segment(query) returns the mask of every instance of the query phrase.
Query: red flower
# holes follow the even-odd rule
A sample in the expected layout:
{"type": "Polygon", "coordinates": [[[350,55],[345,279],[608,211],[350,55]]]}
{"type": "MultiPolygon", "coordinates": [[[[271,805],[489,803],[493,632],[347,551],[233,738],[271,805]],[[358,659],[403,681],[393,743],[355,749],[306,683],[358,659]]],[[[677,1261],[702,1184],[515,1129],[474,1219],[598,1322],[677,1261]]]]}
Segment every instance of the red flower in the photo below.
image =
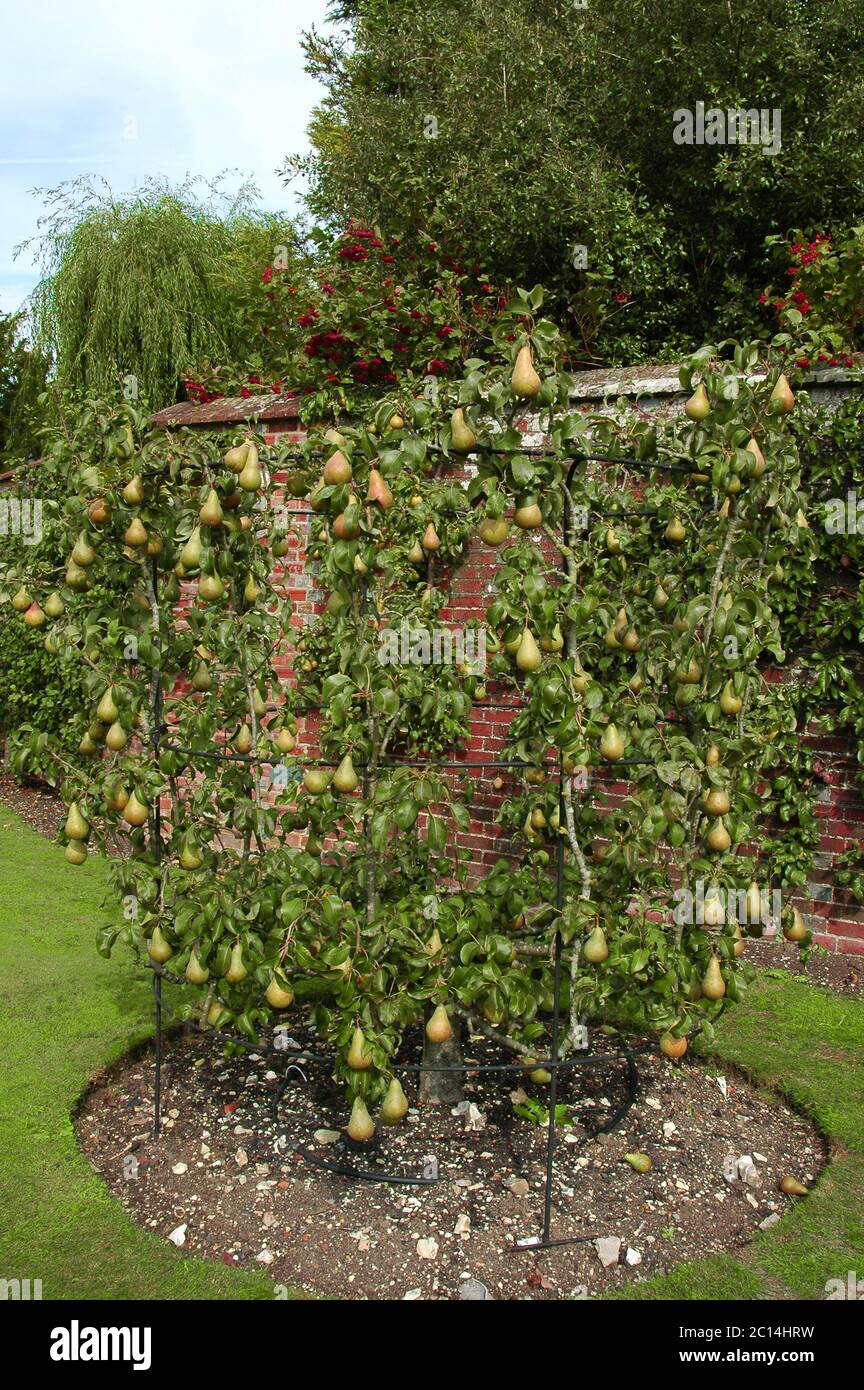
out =
{"type": "Polygon", "coordinates": [[[369,254],[365,247],[358,243],[341,247],[338,253],[340,258],[356,262],[368,259],[369,254]]]}
{"type": "Polygon", "coordinates": [[[247,399],[252,395],[252,393],[247,386],[243,386],[240,393],[242,398],[247,399]]]}
{"type": "Polygon", "coordinates": [[[273,271],[271,267],[267,265],[262,274],[262,280],[265,284],[269,284],[272,280],[273,276],[273,271]]]}
{"type": "Polygon", "coordinates": [[[312,326],[318,318],[319,314],[317,310],[313,308],[299,316],[297,321],[299,326],[304,328],[312,326]]]}
{"type": "Polygon", "coordinates": [[[332,294],[334,291],[334,287],[329,282],[325,282],[320,285],[321,292],[325,294],[332,294]]]}
{"type": "Polygon", "coordinates": [[[758,300],[758,304],[763,305],[767,302],[767,297],[764,291],[759,294],[758,300]]]}
{"type": "Polygon", "coordinates": [[[260,377],[257,375],[250,375],[247,379],[250,384],[260,384],[260,377]]]}
{"type": "Polygon", "coordinates": [[[395,256],[389,255],[385,255],[381,258],[383,263],[391,263],[395,261],[395,256]]]}
{"type": "Polygon", "coordinates": [[[453,327],[449,325],[444,325],[437,330],[437,336],[442,339],[446,339],[448,337],[455,331],[453,327]]]}
{"type": "Polygon", "coordinates": [[[428,251],[433,252],[437,251],[438,247],[437,242],[432,242],[428,243],[427,248],[428,251]]]}
{"type": "Polygon", "coordinates": [[[440,359],[432,358],[427,365],[427,374],[436,375],[446,373],[448,369],[448,363],[440,359]]]}
{"type": "Polygon", "coordinates": [[[801,368],[805,369],[809,368],[810,364],[809,358],[802,357],[795,360],[795,365],[801,368]]]}

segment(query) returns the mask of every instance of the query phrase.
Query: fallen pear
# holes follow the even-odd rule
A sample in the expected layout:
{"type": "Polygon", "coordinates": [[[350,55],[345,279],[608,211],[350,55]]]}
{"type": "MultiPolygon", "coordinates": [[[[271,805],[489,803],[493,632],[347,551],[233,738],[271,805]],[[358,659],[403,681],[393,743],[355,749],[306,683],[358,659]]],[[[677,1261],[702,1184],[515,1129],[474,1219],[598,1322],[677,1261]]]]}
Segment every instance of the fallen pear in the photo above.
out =
{"type": "Polygon", "coordinates": [[[793,1176],[789,1175],[783,1175],[780,1180],[778,1186],[780,1191],[787,1195],[804,1196],[809,1195],[809,1189],[793,1176]]]}
{"type": "Polygon", "coordinates": [[[689,419],[696,422],[701,422],[710,414],[711,406],[704,383],[700,383],[685,404],[684,410],[689,419]]]}
{"type": "Polygon", "coordinates": [[[351,1115],[347,1127],[347,1133],[354,1142],[366,1142],[371,1139],[375,1131],[375,1126],[369,1114],[365,1103],[362,1097],[358,1096],[354,1099],[351,1115]]]}
{"type": "Polygon", "coordinates": [[[239,983],[247,976],[248,971],[243,960],[242,943],[236,942],[232,948],[231,956],[228,968],[224,973],[224,978],[231,983],[239,983]]]}
{"type": "Polygon", "coordinates": [[[648,1173],[653,1167],[652,1159],[648,1155],[641,1152],[625,1153],[624,1159],[637,1173],[648,1173]]]}
{"type": "Polygon", "coordinates": [[[209,977],[210,971],[201,964],[194,948],[192,949],[185,971],[185,976],[188,981],[193,984],[198,985],[205,983],[209,977]]]}
{"type": "Polygon", "coordinates": [[[607,959],[609,952],[603,928],[598,925],[592,931],[582,946],[582,953],[585,959],[592,964],[600,964],[607,959]]]}
{"type": "Polygon", "coordinates": [[[393,1126],[398,1124],[404,1119],[409,1107],[407,1098],[399,1080],[394,1076],[391,1080],[381,1107],[380,1116],[382,1124],[386,1126],[393,1126]]]}
{"type": "Polygon", "coordinates": [[[455,453],[467,453],[474,449],[477,443],[477,438],[467,421],[463,407],[459,407],[452,413],[450,425],[451,434],[450,447],[455,453]]]}
{"type": "Polygon", "coordinates": [[[148,953],[151,959],[158,963],[164,963],[172,957],[173,951],[163,934],[158,922],[153,930],[148,949],[148,953]]]}
{"type": "Polygon", "coordinates": [[[709,849],[718,853],[727,851],[731,844],[731,839],[722,819],[718,817],[706,837],[706,843],[709,849]]]}
{"type": "Polygon", "coordinates": [[[718,959],[713,953],[701,983],[702,995],[712,1001],[720,1000],[726,994],[726,985],[722,975],[718,959]]]}
{"type": "Polygon", "coordinates": [[[338,792],[347,793],[355,791],[359,784],[359,779],[353,765],[351,756],[348,752],[342,759],[332,778],[332,785],[338,792]]]}
{"type": "Polygon", "coordinates": [[[265,996],[267,1002],[272,1008],[281,1009],[289,1007],[294,999],[294,992],[283,978],[274,973],[268,985],[265,996]]]}
{"type": "Polygon", "coordinates": [[[605,728],[601,737],[600,748],[602,756],[608,760],[617,761],[623,756],[625,749],[624,740],[614,723],[610,723],[605,728]]]}
{"type": "Polygon", "coordinates": [[[530,1076],[530,1080],[536,1084],[550,1084],[552,1077],[551,1072],[547,1069],[542,1067],[531,1069],[530,1076]]]}
{"type": "Polygon", "coordinates": [[[542,382],[534,367],[531,347],[529,343],[525,343],[518,351],[511,377],[511,387],[515,395],[523,399],[530,399],[537,395],[541,389],[542,382]]]}
{"type": "Polygon", "coordinates": [[[440,1044],[446,1042],[452,1037],[453,1031],[447,1011],[443,1004],[439,1004],[427,1022],[425,1031],[428,1039],[433,1043],[440,1044]]]}
{"type": "Polygon", "coordinates": [[[73,801],[70,805],[64,829],[68,840],[84,841],[88,838],[90,827],[86,819],[81,813],[77,802],[73,801]]]}
{"type": "Polygon", "coordinates": [[[542,654],[530,629],[526,623],[524,627],[521,639],[516,654],[516,664],[519,669],[525,672],[532,672],[537,670],[542,662],[542,654]]]}
{"type": "Polygon", "coordinates": [[[366,1045],[365,1037],[362,1029],[358,1026],[354,1030],[347,1057],[347,1065],[354,1070],[366,1070],[372,1065],[372,1056],[366,1045]]]}

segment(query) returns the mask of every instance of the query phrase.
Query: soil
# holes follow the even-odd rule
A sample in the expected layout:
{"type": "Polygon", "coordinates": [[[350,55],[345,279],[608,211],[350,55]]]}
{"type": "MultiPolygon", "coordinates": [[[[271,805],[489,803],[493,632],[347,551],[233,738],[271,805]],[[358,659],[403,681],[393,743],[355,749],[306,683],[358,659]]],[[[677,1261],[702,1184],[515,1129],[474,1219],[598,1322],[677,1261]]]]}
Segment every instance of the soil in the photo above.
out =
{"type": "MultiPolygon", "coordinates": [[[[312,1063],[292,1072],[277,1111],[273,1106],[287,1067],[283,1053],[254,1053],[228,1058],[214,1036],[186,1030],[173,1036],[165,1049],[161,1137],[152,1137],[154,1064],[151,1051],[128,1057],[95,1083],[82,1102],[75,1120],[81,1149],[135,1220],[194,1254],[268,1272],[276,1286],[299,1287],[316,1297],[384,1300],[457,1299],[466,1280],[480,1281],[493,1299],[585,1298],[669,1271],[674,1265],[745,1245],[760,1225],[778,1220],[794,1202],[777,1188],[786,1173],[810,1187],[826,1161],[821,1139],[805,1120],[727,1069],[647,1054],[638,1057],[639,1096],[616,1130],[601,1132],[627,1094],[622,1064],[564,1071],[559,1098],[567,1106],[554,1166],[552,1235],[582,1240],[541,1252],[514,1245],[541,1232],[547,1127],[516,1115],[513,1098],[547,1104],[548,1089],[520,1074],[473,1074],[464,1093],[480,1114],[476,1130],[449,1107],[412,1109],[401,1127],[377,1131],[371,1145],[354,1146],[342,1129],[348,1117],[342,1092],[328,1080],[328,1066],[312,1063]],[[373,1183],[331,1173],[297,1153],[298,1144],[324,1161],[383,1173],[373,1183]],[[437,1163],[438,1181],[407,1185],[385,1181],[385,1173],[430,1177],[437,1163]],[[623,1156],[646,1153],[653,1163],[649,1173],[636,1172],[623,1156]],[[752,1157],[750,1183],[741,1180],[734,1160],[752,1157]]],[[[468,1058],[486,1063],[504,1060],[483,1040],[469,1041],[468,1058]]],[[[293,1012],[290,1037],[297,1045],[312,1047],[314,1034],[293,1012]]],[[[419,1056],[419,1037],[407,1039],[405,1056],[419,1056]]]]}

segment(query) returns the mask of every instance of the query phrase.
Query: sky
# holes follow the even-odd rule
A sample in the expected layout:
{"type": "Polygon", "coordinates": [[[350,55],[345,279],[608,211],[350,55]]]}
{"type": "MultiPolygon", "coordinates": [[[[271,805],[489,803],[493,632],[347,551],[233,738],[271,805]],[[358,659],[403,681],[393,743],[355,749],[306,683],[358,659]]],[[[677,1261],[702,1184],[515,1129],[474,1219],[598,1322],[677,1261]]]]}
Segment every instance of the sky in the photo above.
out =
{"type": "Polygon", "coordinates": [[[322,27],[328,0],[244,0],[240,6],[222,0],[29,0],[3,7],[0,97],[0,309],[7,313],[20,305],[39,277],[32,251],[13,259],[13,247],[36,234],[41,201],[31,193],[89,173],[107,179],[115,193],[128,193],[152,174],[180,182],[187,173],[211,176],[230,168],[252,177],[262,191],[261,205],[269,210],[296,210],[296,195],[274,173],[287,154],[308,149],[305,127],[322,88],[305,73],[298,35],[313,24],[322,27]]]}

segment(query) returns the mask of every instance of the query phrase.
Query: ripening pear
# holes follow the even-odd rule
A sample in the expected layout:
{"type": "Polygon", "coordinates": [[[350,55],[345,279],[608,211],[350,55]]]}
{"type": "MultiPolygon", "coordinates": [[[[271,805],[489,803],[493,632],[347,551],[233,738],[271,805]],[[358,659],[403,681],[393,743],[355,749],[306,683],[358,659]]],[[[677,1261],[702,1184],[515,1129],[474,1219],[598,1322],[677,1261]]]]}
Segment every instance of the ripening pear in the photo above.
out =
{"type": "Polygon", "coordinates": [[[425,559],[424,551],[419,542],[415,541],[408,555],[409,560],[415,565],[423,563],[425,559]]]}
{"type": "Polygon", "coordinates": [[[217,491],[211,487],[208,493],[207,499],[200,509],[199,514],[199,519],[201,523],[209,527],[217,527],[223,522],[224,514],[217,491]]]}
{"type": "Polygon", "coordinates": [[[381,1107],[380,1116],[382,1124],[386,1126],[393,1126],[399,1124],[404,1118],[407,1113],[409,1106],[407,1098],[398,1078],[394,1076],[391,1080],[381,1107]]]}
{"type": "Polygon", "coordinates": [[[193,690],[200,693],[205,693],[211,690],[213,682],[209,666],[202,658],[199,663],[193,675],[191,682],[193,690]]]}
{"type": "Polygon", "coordinates": [[[434,524],[430,522],[427,527],[422,540],[422,544],[423,550],[430,553],[434,553],[438,551],[440,547],[440,540],[435,529],[434,524]]]}
{"type": "Polygon", "coordinates": [[[187,834],[184,838],[179,856],[180,867],[187,871],[194,871],[200,869],[203,863],[203,857],[195,839],[191,834],[187,834]]]}
{"type": "Polygon", "coordinates": [[[249,448],[249,443],[245,442],[229,449],[223,457],[223,463],[226,468],[233,473],[238,474],[242,471],[246,461],[249,448]]]}
{"type": "Polygon", "coordinates": [[[739,924],[736,920],[733,927],[733,933],[734,945],[733,949],[735,958],[739,958],[744,955],[746,947],[739,924]]]}
{"type": "Polygon", "coordinates": [[[253,744],[253,738],[252,733],[248,725],[244,723],[241,727],[234,740],[234,747],[236,752],[244,756],[248,755],[251,751],[253,744]]]}
{"type": "Polygon", "coordinates": [[[346,753],[332,777],[332,785],[338,792],[349,793],[355,791],[359,784],[359,779],[353,765],[351,754],[346,753]]]}
{"type": "Polygon", "coordinates": [[[147,822],[149,815],[149,809],[146,803],[139,800],[137,793],[133,790],[122,812],[122,818],[128,824],[134,827],[143,826],[147,822]]]}
{"type": "Polygon", "coordinates": [[[312,795],[320,795],[326,790],[330,782],[331,774],[324,769],[304,768],[303,775],[304,788],[312,795]]]}
{"type": "Polygon", "coordinates": [[[765,458],[755,437],[751,436],[746,447],[746,452],[752,456],[752,461],[748,465],[748,473],[750,477],[758,478],[764,473],[766,465],[765,458]]]}
{"type": "Polygon", "coordinates": [[[279,731],[276,737],[276,744],[279,751],[284,754],[292,752],[296,745],[296,736],[291,730],[283,727],[279,731]]]}
{"type": "Polygon", "coordinates": [[[798,907],[794,906],[791,909],[792,921],[783,926],[783,934],[786,939],[793,942],[800,942],[807,936],[807,928],[802,913],[798,907]]]}
{"type": "Polygon", "coordinates": [[[144,500],[145,493],[143,483],[140,475],[135,475],[125,486],[122,494],[124,499],[129,506],[140,505],[144,500]]]}
{"type": "Polygon", "coordinates": [[[44,612],[38,603],[34,601],[28,608],[23,616],[23,621],[29,626],[33,628],[38,628],[43,626],[47,620],[44,612]]]}
{"type": "Polygon", "coordinates": [[[369,1114],[365,1103],[362,1097],[358,1096],[354,1100],[351,1114],[347,1128],[347,1132],[350,1138],[356,1142],[366,1142],[371,1139],[375,1131],[375,1126],[369,1114]]]}
{"type": "Polygon", "coordinates": [[[60,618],[65,610],[65,605],[60,595],[57,591],[53,591],[48,597],[44,605],[44,610],[47,616],[52,619],[60,618]]]}
{"type": "Polygon", "coordinates": [[[656,587],[652,600],[653,607],[657,610],[661,611],[666,608],[669,602],[669,596],[663,587],[659,582],[656,587]]]}
{"type": "Polygon", "coordinates": [[[106,804],[111,811],[118,813],[124,809],[129,799],[128,794],[121,782],[114,780],[104,788],[104,792],[106,804]]]}
{"type": "Polygon", "coordinates": [[[262,478],[257,447],[253,444],[249,444],[247,456],[242,469],[238,477],[238,484],[244,491],[256,492],[261,488],[262,478]]]}
{"type": "Polygon", "coordinates": [[[720,761],[720,753],[719,749],[715,744],[711,744],[708,749],[706,755],[706,766],[713,767],[718,765],[720,761]]]}
{"type": "Polygon", "coordinates": [[[119,718],[119,711],[115,701],[113,687],[108,686],[102,696],[96,710],[96,717],[100,722],[111,725],[119,718]]]}
{"type": "Polygon", "coordinates": [[[543,651],[554,652],[560,652],[563,650],[564,642],[560,624],[556,623],[550,636],[542,638],[540,642],[540,646],[543,651]]]}
{"type": "Polygon", "coordinates": [[[257,582],[251,572],[247,577],[243,592],[244,601],[250,607],[256,603],[261,591],[260,586],[257,582]]]}
{"type": "Polygon", "coordinates": [[[719,962],[716,956],[712,954],[711,958],[701,984],[702,995],[712,1001],[720,1000],[726,994],[726,985],[722,975],[719,962]]]}
{"type": "Polygon", "coordinates": [[[74,801],[70,804],[65,827],[65,833],[69,840],[83,841],[88,838],[90,827],[86,819],[80,811],[78,803],[74,801]]]}
{"type": "Polygon", "coordinates": [[[525,343],[518,351],[511,378],[511,387],[515,395],[523,399],[530,399],[536,396],[540,391],[542,384],[541,380],[534,367],[531,347],[529,343],[525,343]]]}
{"type": "Polygon", "coordinates": [[[603,928],[598,925],[592,931],[582,947],[582,954],[589,963],[596,964],[602,963],[607,959],[609,952],[603,928]]]}
{"type": "Polygon", "coordinates": [[[683,541],[686,535],[686,530],[679,517],[675,517],[668,523],[665,533],[666,539],[673,543],[677,543],[683,541]]]}
{"type": "Polygon", "coordinates": [[[11,604],[14,610],[23,614],[30,606],[32,601],[31,597],[25,586],[22,586],[16,593],[11,600],[11,604]]]}
{"type": "Polygon", "coordinates": [[[459,453],[467,453],[474,449],[477,443],[477,438],[467,421],[463,407],[459,407],[453,412],[450,423],[451,431],[451,439],[450,446],[453,451],[459,453]]]}
{"type": "Polygon", "coordinates": [[[718,788],[712,788],[707,794],[705,801],[705,808],[708,813],[713,816],[724,816],[729,812],[730,806],[730,800],[728,794],[724,789],[718,788]]]}
{"type": "Polygon", "coordinates": [[[433,1043],[440,1044],[450,1040],[453,1031],[447,1011],[443,1004],[439,1004],[427,1022],[425,1031],[428,1039],[433,1043]]]}
{"type": "Polygon", "coordinates": [[[77,592],[84,592],[89,586],[88,574],[86,570],[70,562],[66,572],[65,581],[67,586],[77,592]]]}
{"type": "Polygon", "coordinates": [[[202,558],[203,548],[201,541],[201,535],[200,526],[196,526],[180,552],[179,560],[186,571],[191,571],[199,567],[202,558]]]}
{"type": "Polygon", "coordinates": [[[609,723],[604,730],[601,738],[600,749],[602,756],[607,759],[614,761],[621,758],[625,750],[624,740],[614,723],[609,723]]]}
{"type": "Polygon", "coordinates": [[[71,552],[71,560],[80,567],[86,568],[92,565],[96,558],[96,551],[89,541],[85,532],[81,532],[71,552]]]}
{"type": "Polygon", "coordinates": [[[238,940],[232,948],[231,959],[223,977],[231,983],[239,983],[247,976],[248,972],[243,960],[242,945],[238,940]]]}
{"type": "MultiPolygon", "coordinates": [[[[393,505],[394,499],[391,489],[376,468],[371,468],[370,471],[366,498],[367,502],[379,505],[383,510],[387,510],[393,505]]],[[[427,545],[427,549],[432,548],[427,545]]]]}
{"type": "Polygon", "coordinates": [[[128,741],[128,737],[126,731],[118,720],[111,724],[106,735],[105,741],[108,748],[115,752],[121,751],[126,745],[128,741]]]}
{"type": "Polygon", "coordinates": [[[758,883],[754,880],[749,885],[745,897],[745,921],[754,924],[763,920],[763,903],[758,883]]]}
{"type": "Polygon", "coordinates": [[[173,951],[170,945],[165,938],[158,923],[153,930],[148,950],[149,957],[158,963],[164,963],[172,957],[173,951]]]}
{"type": "Polygon", "coordinates": [[[710,414],[711,406],[704,383],[700,383],[693,394],[686,402],[684,408],[685,413],[691,421],[701,422],[710,414]]]}
{"type": "Polygon", "coordinates": [[[542,654],[530,629],[526,623],[524,627],[521,639],[516,654],[516,664],[519,669],[526,672],[536,671],[542,663],[542,654]]]}
{"type": "Polygon", "coordinates": [[[723,713],[727,715],[735,715],[739,713],[743,703],[741,699],[735,692],[731,679],[728,680],[721,693],[719,701],[720,708],[723,713]]]}
{"type": "Polygon", "coordinates": [[[513,522],[521,529],[534,529],[542,525],[543,517],[541,509],[534,496],[530,496],[521,500],[514,513],[513,522]]]}
{"type": "Polygon", "coordinates": [[[140,518],[134,517],[130,523],[124,535],[125,544],[130,547],[136,549],[146,546],[148,539],[148,534],[140,518]]]}
{"type": "Polygon", "coordinates": [[[186,979],[191,983],[198,985],[205,983],[209,977],[209,969],[203,966],[199,960],[194,947],[188,961],[185,972],[186,979]]]}
{"type": "Polygon", "coordinates": [[[718,853],[727,851],[731,844],[731,839],[722,819],[718,817],[706,837],[706,842],[709,849],[718,853]]]}
{"type": "Polygon", "coordinates": [[[795,398],[785,374],[781,373],[771,393],[770,401],[774,403],[777,413],[789,413],[794,409],[795,398]]]}
{"type": "Polygon", "coordinates": [[[64,858],[70,863],[77,866],[83,863],[87,859],[88,855],[87,849],[83,842],[76,840],[72,840],[65,846],[64,853],[64,858]]]}
{"type": "Polygon", "coordinates": [[[365,1037],[361,1028],[357,1026],[354,1031],[347,1056],[347,1065],[354,1070],[366,1070],[372,1065],[372,1056],[366,1045],[365,1037]]]}
{"type": "Polygon", "coordinates": [[[614,528],[610,527],[606,530],[605,542],[606,548],[609,553],[615,554],[621,551],[621,546],[620,540],[614,528]]]}
{"type": "Polygon", "coordinates": [[[509,533],[509,523],[504,517],[495,519],[487,517],[481,523],[478,529],[481,540],[487,545],[495,547],[501,545],[509,533]]]}
{"type": "Polygon", "coordinates": [[[224,584],[219,574],[202,574],[199,579],[197,592],[200,598],[208,602],[215,602],[223,597],[225,590],[224,584]]]}
{"type": "Polygon", "coordinates": [[[267,1002],[272,1008],[281,1009],[289,1007],[294,999],[294,992],[283,978],[274,973],[268,985],[265,996],[267,1002]]]}

